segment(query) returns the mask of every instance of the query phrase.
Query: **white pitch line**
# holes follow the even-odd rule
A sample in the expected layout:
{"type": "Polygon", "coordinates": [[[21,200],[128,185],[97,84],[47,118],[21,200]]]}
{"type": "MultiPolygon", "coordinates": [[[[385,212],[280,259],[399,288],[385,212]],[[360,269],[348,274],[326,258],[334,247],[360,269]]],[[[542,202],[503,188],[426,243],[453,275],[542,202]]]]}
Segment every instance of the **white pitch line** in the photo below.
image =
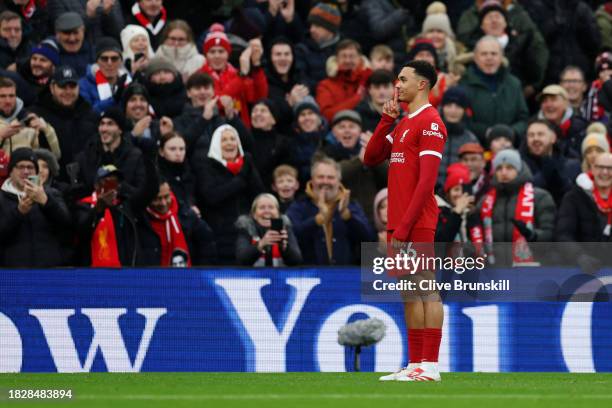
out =
{"type": "Polygon", "coordinates": [[[257,394],[247,395],[243,394],[237,395],[125,395],[75,395],[74,400],[84,399],[87,400],[263,400],[272,399],[279,400],[302,399],[308,400],[321,399],[408,399],[412,398],[423,399],[518,399],[522,400],[545,399],[553,400],[562,399],[597,400],[612,400],[612,394],[564,395],[512,394],[422,394],[413,394],[407,393],[405,394],[257,394]]]}

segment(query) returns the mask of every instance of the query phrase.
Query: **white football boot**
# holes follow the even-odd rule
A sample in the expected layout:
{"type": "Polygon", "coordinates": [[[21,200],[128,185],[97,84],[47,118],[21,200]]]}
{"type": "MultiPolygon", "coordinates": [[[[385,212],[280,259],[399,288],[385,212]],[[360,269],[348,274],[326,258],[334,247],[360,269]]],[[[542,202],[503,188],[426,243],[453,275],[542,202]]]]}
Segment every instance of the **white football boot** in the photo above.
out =
{"type": "Polygon", "coordinates": [[[402,377],[406,376],[420,365],[419,363],[411,363],[406,367],[402,368],[393,373],[386,375],[380,377],[379,380],[382,381],[395,381],[402,377]]]}
{"type": "Polygon", "coordinates": [[[402,376],[396,379],[396,381],[419,382],[437,382],[441,381],[441,378],[437,363],[427,362],[422,362],[418,367],[411,371],[408,375],[402,376]]]}

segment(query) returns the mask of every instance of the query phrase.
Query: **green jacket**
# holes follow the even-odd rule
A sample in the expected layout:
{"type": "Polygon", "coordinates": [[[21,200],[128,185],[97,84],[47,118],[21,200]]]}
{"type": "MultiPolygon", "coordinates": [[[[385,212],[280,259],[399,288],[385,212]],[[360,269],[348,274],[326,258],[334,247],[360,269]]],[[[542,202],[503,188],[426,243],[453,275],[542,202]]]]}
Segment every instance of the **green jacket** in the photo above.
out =
{"type": "Polygon", "coordinates": [[[603,5],[597,9],[595,14],[597,25],[601,33],[602,42],[601,47],[603,49],[612,49],[612,15],[605,10],[603,5]]]}
{"type": "Polygon", "coordinates": [[[491,91],[473,63],[467,70],[460,83],[466,90],[472,107],[473,115],[470,128],[483,144],[486,131],[489,127],[498,124],[506,124],[515,130],[517,137],[522,137],[526,129],[529,112],[524,98],[520,81],[502,65],[496,75],[497,83],[497,88],[495,92],[491,91]]]}
{"type": "MultiPolygon", "coordinates": [[[[510,42],[505,51],[506,56],[510,62],[512,73],[521,79],[523,86],[532,85],[536,90],[541,86],[544,79],[549,59],[549,51],[544,38],[525,9],[521,6],[515,3],[508,8],[508,18],[510,42]]],[[[476,43],[484,34],[481,30],[476,4],[468,9],[461,15],[458,25],[457,38],[472,50],[476,43]]]]}

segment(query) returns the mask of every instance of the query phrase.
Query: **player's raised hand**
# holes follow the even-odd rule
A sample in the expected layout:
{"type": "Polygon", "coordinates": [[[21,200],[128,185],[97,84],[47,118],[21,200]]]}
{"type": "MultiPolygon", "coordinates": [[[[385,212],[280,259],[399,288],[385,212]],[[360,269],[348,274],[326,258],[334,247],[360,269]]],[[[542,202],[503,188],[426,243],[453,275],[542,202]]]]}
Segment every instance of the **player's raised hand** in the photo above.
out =
{"type": "Polygon", "coordinates": [[[383,113],[394,118],[395,118],[399,117],[400,113],[399,99],[398,92],[397,88],[394,89],[394,94],[393,99],[390,100],[386,102],[383,106],[383,113]]]}

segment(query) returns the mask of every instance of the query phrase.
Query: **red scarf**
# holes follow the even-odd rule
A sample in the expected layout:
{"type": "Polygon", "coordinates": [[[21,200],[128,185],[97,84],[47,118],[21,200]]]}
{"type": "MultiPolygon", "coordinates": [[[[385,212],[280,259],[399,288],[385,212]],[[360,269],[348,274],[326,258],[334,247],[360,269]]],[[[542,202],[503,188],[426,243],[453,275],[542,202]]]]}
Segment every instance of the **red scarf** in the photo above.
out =
{"type": "MultiPolygon", "coordinates": [[[[101,69],[98,69],[95,74],[95,79],[99,100],[102,101],[113,97],[113,92],[111,84],[101,71],[101,69]]],[[[127,87],[131,82],[131,77],[128,75],[124,84],[124,87],[127,87]]]]}
{"type": "MultiPolygon", "coordinates": [[[[271,265],[266,263],[267,252],[262,252],[260,258],[255,262],[253,266],[257,267],[270,266],[277,267],[284,266],[280,249],[279,244],[272,244],[271,247],[271,265]]],[[[251,242],[253,246],[257,247],[258,243],[260,239],[259,237],[254,237],[251,242]]]]}
{"type": "Polygon", "coordinates": [[[607,199],[604,200],[596,186],[593,189],[593,196],[596,204],[600,212],[607,216],[607,224],[603,232],[604,235],[609,236],[611,228],[612,220],[612,192],[609,194],[607,199]]]}
{"type": "Polygon", "coordinates": [[[592,102],[591,117],[591,121],[597,121],[601,119],[605,116],[605,111],[604,107],[600,104],[599,99],[599,93],[603,86],[602,80],[596,79],[598,80],[593,81],[591,90],[588,93],[593,95],[592,102]]]}
{"type": "Polygon", "coordinates": [[[151,217],[150,222],[152,228],[159,238],[161,246],[161,266],[171,266],[172,255],[175,250],[179,249],[185,252],[188,256],[187,263],[191,267],[191,258],[189,255],[189,249],[180,223],[177,216],[178,212],[178,203],[173,193],[171,191],[171,202],[169,210],[164,214],[160,214],[147,206],[147,211],[151,217]]]}
{"type": "Polygon", "coordinates": [[[161,8],[161,17],[154,27],[152,23],[145,14],[143,14],[137,1],[133,6],[131,10],[132,13],[141,26],[145,27],[149,31],[155,35],[161,32],[165,25],[166,24],[167,16],[166,8],[164,7],[161,8]]]}
{"type": "MultiPolygon", "coordinates": [[[[475,244],[476,249],[480,248],[484,238],[484,249],[487,255],[490,264],[494,264],[495,260],[493,252],[493,235],[492,220],[493,212],[497,196],[497,190],[492,188],[485,196],[481,211],[481,217],[484,230],[484,234],[481,227],[474,228],[470,231],[472,240],[475,244]]],[[[519,221],[523,221],[528,227],[532,227],[534,222],[535,204],[535,191],[532,183],[525,183],[521,188],[518,195],[514,218],[519,221]]],[[[513,265],[516,266],[523,264],[533,263],[534,260],[526,239],[522,235],[516,227],[513,227],[512,240],[512,245],[513,265]]]]}
{"type": "MultiPolygon", "coordinates": [[[[92,267],[101,267],[120,268],[121,264],[119,259],[115,229],[112,215],[110,209],[106,208],[104,212],[104,216],[97,224],[92,236],[91,245],[91,249],[92,267]]],[[[97,202],[97,195],[94,191],[92,195],[81,200],[82,203],[90,204],[93,209],[97,202]]]]}
{"type": "Polygon", "coordinates": [[[29,2],[21,7],[21,12],[25,20],[29,20],[34,14],[36,10],[36,7],[35,0],[29,0],[29,2]]]}
{"type": "Polygon", "coordinates": [[[243,156],[239,156],[235,161],[231,162],[226,162],[226,167],[233,175],[237,175],[240,171],[242,168],[244,163],[244,159],[243,156]]]}

